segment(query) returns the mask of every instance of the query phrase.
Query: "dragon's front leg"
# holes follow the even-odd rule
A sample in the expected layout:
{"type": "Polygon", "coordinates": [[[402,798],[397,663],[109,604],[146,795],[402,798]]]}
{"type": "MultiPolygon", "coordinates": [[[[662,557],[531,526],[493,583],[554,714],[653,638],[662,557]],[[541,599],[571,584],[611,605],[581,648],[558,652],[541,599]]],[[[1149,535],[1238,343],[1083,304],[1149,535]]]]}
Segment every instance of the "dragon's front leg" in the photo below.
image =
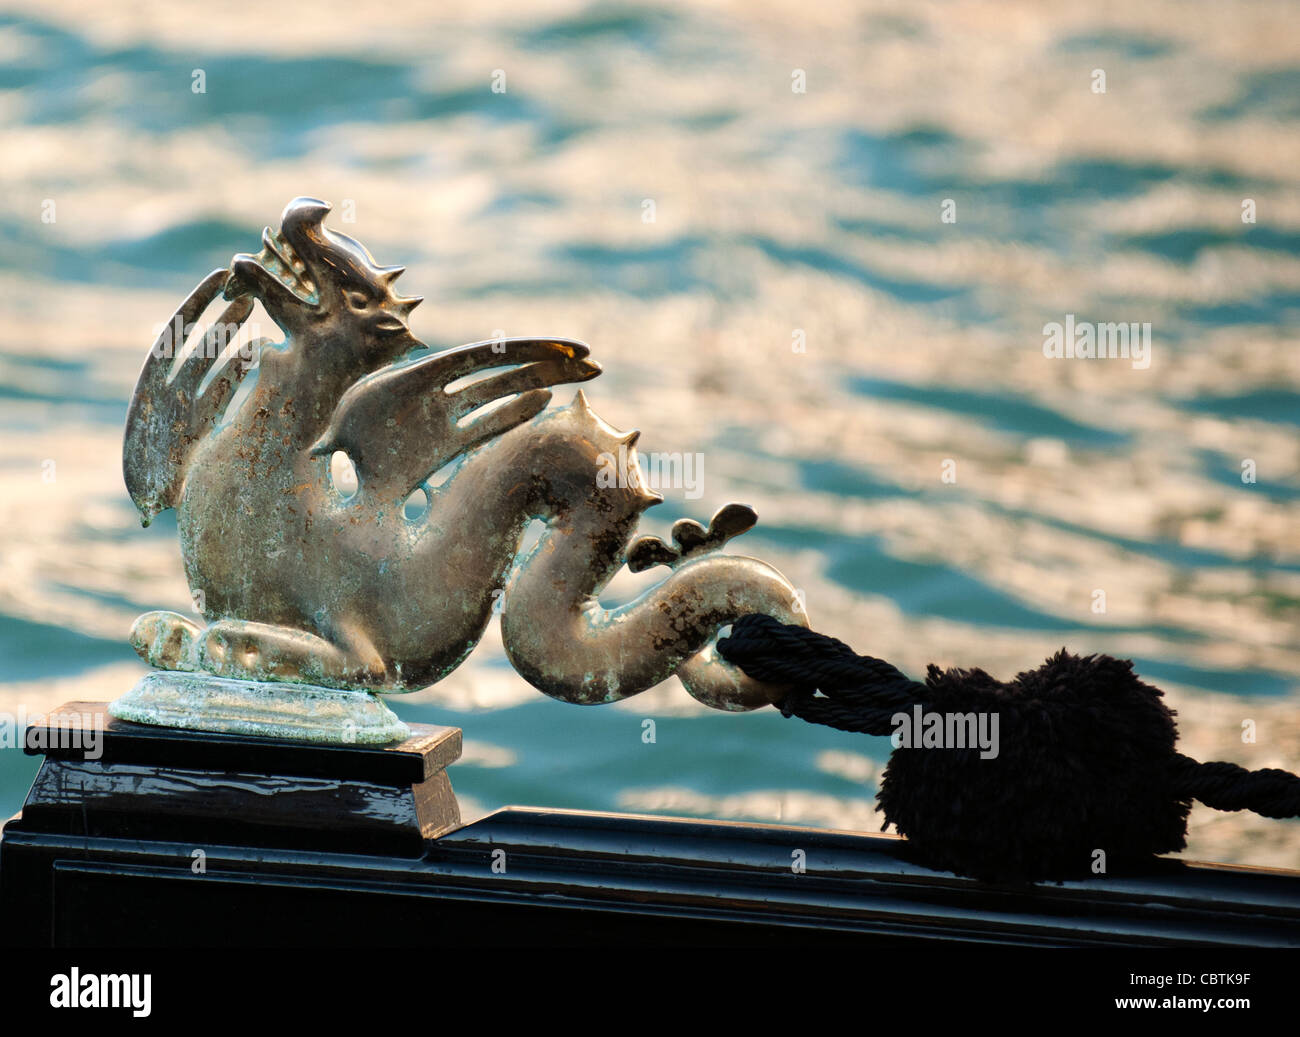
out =
{"type": "Polygon", "coordinates": [[[198,670],[198,645],[202,635],[202,627],[181,614],[169,611],[153,611],[142,615],[134,622],[129,637],[130,643],[143,660],[154,667],[165,670],[198,670]]]}
{"type": "Polygon", "coordinates": [[[200,646],[200,661],[203,668],[217,675],[252,680],[292,680],[346,688],[382,685],[387,677],[387,668],[370,640],[353,625],[341,627],[332,641],[296,628],[231,619],[213,622],[206,630],[200,646]]]}
{"type": "Polygon", "coordinates": [[[308,682],[330,687],[376,687],[385,683],[389,669],[366,635],[353,627],[341,627],[333,641],[294,627],[233,619],[218,619],[205,628],[177,613],[159,611],[142,615],[133,626],[130,639],[138,654],[151,665],[163,670],[206,671],[218,676],[245,680],[308,682]]]}

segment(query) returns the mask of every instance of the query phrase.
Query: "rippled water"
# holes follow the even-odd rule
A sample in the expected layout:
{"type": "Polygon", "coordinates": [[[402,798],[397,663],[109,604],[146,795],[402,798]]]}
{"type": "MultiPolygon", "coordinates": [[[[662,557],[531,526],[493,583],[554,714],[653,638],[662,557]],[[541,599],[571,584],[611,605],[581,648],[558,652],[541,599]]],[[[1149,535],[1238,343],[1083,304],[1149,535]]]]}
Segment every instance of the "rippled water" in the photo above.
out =
{"type": "MultiPolygon", "coordinates": [[[[207,270],[227,264],[299,193],[332,199],[380,261],[407,263],[404,290],[428,297],[412,327],[434,347],[506,334],[555,333],[589,340],[606,373],[587,388],[593,407],[615,426],[643,428],[642,449],[703,454],[702,494],[675,490],[646,520],[651,533],[737,498],[757,506],[761,525],[740,544],[780,566],[804,592],[814,625],[917,674],[931,661],[1013,675],[1061,646],[1128,656],[1178,707],[1187,753],[1300,769],[1300,193],[1300,40],[1286,4],[1151,4],[540,3],[527,16],[494,3],[434,16],[412,2],[384,5],[401,27],[349,4],[277,2],[274,21],[172,2],[91,11],[67,0],[0,4],[0,711],[36,711],[70,698],[115,698],[143,671],[123,639],[136,613],[188,604],[172,522],[141,529],[120,481],[120,437],[126,402],[154,328],[207,270]],[[1151,322],[1152,362],[1046,359],[1042,326],[1069,315],[1088,322],[1151,322]],[[1242,744],[1242,720],[1256,721],[1258,741],[1242,744]]],[[[451,679],[395,705],[404,718],[462,725],[468,752],[452,774],[469,816],[508,803],[745,818],[875,830],[871,796],[888,744],[763,715],[708,714],[673,684],[603,710],[552,703],[512,676],[494,633],[451,679]],[[656,742],[643,743],[643,719],[656,719],[656,742]]],[[[1300,825],[1196,809],[1190,856],[1300,868],[1300,825]]],[[[20,805],[34,761],[0,750],[0,812],[20,805]]]]}

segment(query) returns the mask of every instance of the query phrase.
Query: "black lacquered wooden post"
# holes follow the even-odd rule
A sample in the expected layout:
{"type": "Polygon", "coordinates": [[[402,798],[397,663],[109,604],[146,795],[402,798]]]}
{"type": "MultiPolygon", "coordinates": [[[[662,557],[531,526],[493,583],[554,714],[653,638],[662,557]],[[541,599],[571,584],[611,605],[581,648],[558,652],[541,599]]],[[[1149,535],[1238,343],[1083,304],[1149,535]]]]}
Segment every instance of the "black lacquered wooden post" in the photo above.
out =
{"type": "Polygon", "coordinates": [[[318,744],[258,737],[216,734],[129,723],[109,716],[103,702],[68,702],[27,731],[26,752],[45,756],[19,816],[6,825],[0,848],[0,911],[8,941],[46,943],[52,917],[72,898],[68,878],[79,868],[92,865],[101,850],[151,846],[171,846],[183,873],[205,876],[208,856],[217,847],[236,847],[247,857],[274,850],[419,859],[428,841],[460,825],[459,809],[445,768],[461,755],[460,729],[414,724],[409,740],[384,746],[318,744]]]}

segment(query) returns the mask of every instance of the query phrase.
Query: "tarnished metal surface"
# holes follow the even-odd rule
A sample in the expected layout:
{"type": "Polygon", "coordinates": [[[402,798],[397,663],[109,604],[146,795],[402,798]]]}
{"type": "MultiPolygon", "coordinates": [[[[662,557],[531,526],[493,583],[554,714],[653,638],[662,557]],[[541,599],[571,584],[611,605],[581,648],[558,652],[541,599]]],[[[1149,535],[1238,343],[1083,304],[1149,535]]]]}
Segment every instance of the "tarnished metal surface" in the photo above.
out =
{"type": "Polygon", "coordinates": [[[546,411],[552,385],[590,380],[601,371],[582,342],[557,338],[519,338],[477,343],[418,358],[406,317],[416,302],[392,291],[401,267],[379,268],[358,242],[323,227],[326,203],[300,197],[286,208],[279,231],[266,230],[261,254],[235,256],[229,270],[210,273],[185,301],[147,359],[130,406],[124,452],[126,484],[146,524],[162,509],[176,507],[185,570],[207,626],[171,611],[147,613],[133,626],[132,644],[152,666],[254,680],[298,682],[392,693],[423,688],[450,673],[477,644],[500,596],[503,640],[510,660],[523,677],[546,694],[572,702],[597,703],[627,698],[676,673],[693,696],[719,709],[750,709],[775,700],[784,690],[753,681],[720,659],[711,647],[719,629],[749,611],[807,623],[793,588],[778,571],[757,559],[719,554],[726,541],[754,524],[752,510],[728,504],[709,526],[679,521],[672,545],[634,535],[641,512],[662,499],[644,486],[633,445],[638,433],[618,433],[595,416],[581,392],[567,408],[546,411]],[[251,311],[256,298],[286,335],[282,348],[259,339],[255,383],[234,408],[229,403],[250,365],[211,358],[251,311]],[[627,606],[607,611],[596,597],[630,556],[634,570],[668,563],[671,575],[627,606]],[[190,326],[221,293],[230,302],[216,325],[199,340],[190,326]],[[331,476],[331,456],[346,452],[359,485],[349,494],[331,476]],[[547,525],[536,547],[514,566],[525,526],[535,517],[547,525]],[[422,487],[429,505],[412,519],[403,504],[422,487]],[[628,457],[618,479],[608,479],[610,456],[628,457]],[[425,480],[454,461],[454,472],[434,488],[425,480]],[[174,364],[187,337],[199,345],[174,364]]]}
{"type": "Polygon", "coordinates": [[[410,730],[378,697],[365,691],[321,688],[306,684],[235,679],[204,673],[163,671],[150,671],[127,693],[108,705],[108,715],[124,720],[185,729],[341,744],[386,744],[410,737],[410,730]]]}

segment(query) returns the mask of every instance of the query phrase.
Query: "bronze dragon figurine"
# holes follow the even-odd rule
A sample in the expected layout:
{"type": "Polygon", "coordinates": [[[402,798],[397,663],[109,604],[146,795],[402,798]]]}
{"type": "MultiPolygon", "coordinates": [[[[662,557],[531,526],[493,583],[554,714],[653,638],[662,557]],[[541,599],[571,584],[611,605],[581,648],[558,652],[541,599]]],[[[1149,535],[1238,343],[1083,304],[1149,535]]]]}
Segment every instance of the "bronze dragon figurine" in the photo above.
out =
{"type": "Polygon", "coordinates": [[[747,710],[778,700],[784,689],[751,680],[712,649],[720,630],[743,614],[762,612],[788,622],[808,623],[795,589],[777,570],[758,560],[718,552],[728,539],[754,525],[754,512],[735,503],[720,510],[708,528],[685,519],[674,526],[673,544],[634,535],[641,513],[663,499],[646,486],[634,450],[638,432],[620,433],[595,416],[580,389],[571,406],[547,410],[551,386],[588,381],[601,373],[584,343],[562,338],[500,338],[431,354],[411,333],[407,315],[420,300],[394,294],[400,267],[379,267],[359,242],[324,227],[329,204],[302,197],[286,206],[279,231],[265,230],[261,253],[236,255],[228,269],[210,273],[181,306],[147,357],[128,413],[124,450],[125,482],[146,526],[163,509],[175,508],[186,574],[206,626],[176,612],[147,612],[132,628],[131,644],[152,667],[246,680],[395,693],[425,688],[453,671],[477,644],[499,603],[503,643],[511,663],[526,680],[548,695],[574,703],[606,703],[635,695],[676,673],[692,696],[718,709],[747,710]],[[624,563],[637,570],[668,563],[672,573],[628,605],[607,610],[597,597],[624,563]],[[256,300],[285,335],[283,344],[257,339],[253,364],[216,348],[248,319],[256,300]],[[355,493],[335,483],[331,458],[343,450],[357,473],[355,493]],[[220,295],[229,305],[205,336],[195,335],[197,320],[220,295]],[[546,524],[537,545],[517,559],[525,528],[533,518],[546,524]],[[408,517],[406,499],[422,488],[429,502],[421,515],[408,517]],[[626,477],[610,482],[608,459],[621,453],[626,477]],[[430,477],[446,468],[451,474],[435,487],[430,477]]]}

